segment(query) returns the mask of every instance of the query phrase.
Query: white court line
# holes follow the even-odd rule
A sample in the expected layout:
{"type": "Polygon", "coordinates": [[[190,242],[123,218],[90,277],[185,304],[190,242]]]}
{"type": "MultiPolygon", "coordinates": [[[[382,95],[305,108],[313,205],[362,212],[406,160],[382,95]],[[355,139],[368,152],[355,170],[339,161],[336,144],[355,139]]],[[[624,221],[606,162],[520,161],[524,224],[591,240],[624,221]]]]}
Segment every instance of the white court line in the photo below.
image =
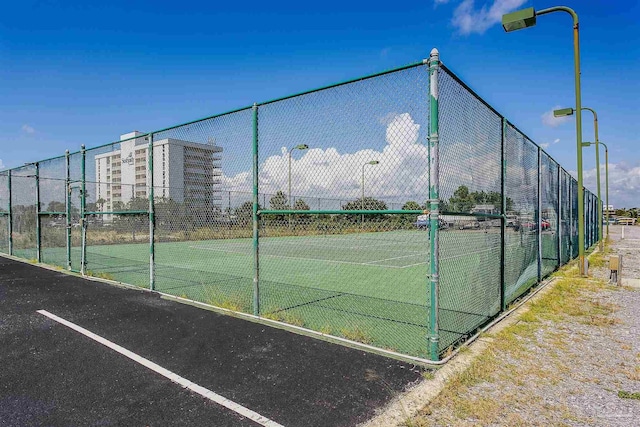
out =
{"type": "Polygon", "coordinates": [[[378,260],[372,261],[366,263],[364,264],[371,265],[374,263],[378,263],[386,261],[398,259],[411,257],[415,257],[419,255],[421,256],[424,254],[418,253],[413,253],[415,254],[406,255],[395,257],[378,260]]]}
{"type": "Polygon", "coordinates": [[[257,413],[215,393],[184,378],[120,346],[85,329],[44,310],[38,310],[37,312],[82,334],[117,352],[186,388],[259,424],[266,427],[283,427],[283,426],[257,413]]]}
{"type": "MultiPolygon", "coordinates": [[[[289,256],[265,254],[261,253],[260,256],[263,257],[267,257],[298,260],[335,263],[352,265],[369,266],[385,268],[390,268],[401,269],[406,268],[417,265],[423,264],[424,263],[413,264],[406,266],[395,266],[381,265],[371,264],[371,262],[380,262],[378,261],[371,261],[364,263],[334,260],[320,259],[315,258],[293,257],[289,256]]],[[[189,248],[213,251],[238,254],[245,255],[250,255],[245,252],[214,248],[209,247],[189,246],[189,248]]],[[[411,256],[416,256],[414,255],[408,255],[411,256]]]]}

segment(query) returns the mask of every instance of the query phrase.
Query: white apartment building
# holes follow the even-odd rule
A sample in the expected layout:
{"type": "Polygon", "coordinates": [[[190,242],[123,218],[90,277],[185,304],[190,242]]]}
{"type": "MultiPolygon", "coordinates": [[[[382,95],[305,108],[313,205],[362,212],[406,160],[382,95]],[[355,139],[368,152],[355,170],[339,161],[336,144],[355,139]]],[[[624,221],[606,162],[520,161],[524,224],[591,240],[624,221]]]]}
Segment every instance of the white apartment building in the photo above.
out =
{"type": "MultiPolygon", "coordinates": [[[[194,207],[201,205],[209,208],[220,205],[220,178],[222,174],[220,164],[222,148],[211,144],[202,144],[168,138],[153,142],[153,178],[155,198],[171,199],[179,203],[186,203],[194,207]]],[[[148,139],[140,132],[136,131],[121,136],[120,149],[95,156],[96,190],[97,210],[105,212],[116,210],[121,203],[125,205],[135,198],[148,198],[148,139]]]]}

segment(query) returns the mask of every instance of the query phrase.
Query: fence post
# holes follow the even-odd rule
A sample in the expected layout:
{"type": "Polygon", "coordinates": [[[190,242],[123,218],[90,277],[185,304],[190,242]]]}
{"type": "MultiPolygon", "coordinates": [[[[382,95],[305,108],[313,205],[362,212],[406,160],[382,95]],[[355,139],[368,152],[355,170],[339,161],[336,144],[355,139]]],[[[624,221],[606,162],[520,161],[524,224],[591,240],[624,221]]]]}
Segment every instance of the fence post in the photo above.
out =
{"type": "Polygon", "coordinates": [[[13,234],[12,236],[13,229],[12,206],[12,186],[11,181],[12,171],[8,169],[7,173],[8,177],[8,229],[9,237],[8,235],[9,241],[9,255],[13,255],[13,234]]]}
{"type": "Polygon", "coordinates": [[[81,274],[84,275],[86,274],[87,255],[86,251],[87,241],[86,243],[87,226],[85,214],[86,210],[86,178],[85,174],[86,170],[86,152],[84,143],[81,147],[81,202],[80,210],[81,224],[81,274]]]}
{"type": "Polygon", "coordinates": [[[36,223],[36,245],[37,261],[42,263],[41,252],[41,235],[40,212],[40,202],[39,179],[39,163],[37,162],[34,164],[35,168],[35,187],[36,211],[35,215],[36,223]]]}
{"type": "Polygon", "coordinates": [[[65,208],[66,212],[66,222],[67,260],[67,269],[72,270],[71,259],[71,194],[70,171],[70,155],[69,150],[65,150],[66,168],[66,178],[65,182],[66,192],[65,208]]]}
{"type": "Polygon", "coordinates": [[[505,240],[506,234],[506,174],[507,162],[505,153],[506,147],[507,120],[502,116],[501,147],[501,199],[502,197],[501,210],[502,215],[501,224],[501,251],[500,255],[501,259],[500,274],[500,303],[501,311],[506,311],[506,292],[505,269],[506,255],[505,251],[506,242],[505,240]]]}
{"type": "Polygon", "coordinates": [[[150,290],[155,290],[155,214],[154,191],[154,164],[153,141],[153,133],[148,134],[148,150],[147,157],[148,163],[148,182],[149,190],[148,194],[149,204],[149,239],[150,251],[149,282],[150,290]]]}
{"type": "Polygon", "coordinates": [[[430,163],[429,167],[430,185],[429,191],[430,207],[430,290],[430,323],[429,352],[431,360],[439,361],[439,252],[439,160],[438,91],[438,76],[440,63],[438,50],[434,48],[430,53],[430,57],[428,61],[430,78],[430,97],[430,128],[429,141],[430,163]]]}
{"type": "Polygon", "coordinates": [[[542,187],[541,183],[542,179],[542,154],[541,149],[542,148],[538,147],[538,161],[537,190],[538,200],[537,213],[538,211],[537,220],[537,226],[538,248],[538,261],[537,268],[538,278],[538,282],[540,282],[542,278],[542,235],[541,231],[542,225],[541,217],[542,211],[542,195],[541,193],[542,187]]]}
{"type": "Polygon", "coordinates": [[[253,290],[253,315],[260,316],[259,279],[259,225],[258,216],[259,194],[259,182],[258,175],[259,171],[258,146],[258,105],[254,102],[253,109],[253,195],[252,221],[253,225],[253,249],[254,267],[253,290]]]}

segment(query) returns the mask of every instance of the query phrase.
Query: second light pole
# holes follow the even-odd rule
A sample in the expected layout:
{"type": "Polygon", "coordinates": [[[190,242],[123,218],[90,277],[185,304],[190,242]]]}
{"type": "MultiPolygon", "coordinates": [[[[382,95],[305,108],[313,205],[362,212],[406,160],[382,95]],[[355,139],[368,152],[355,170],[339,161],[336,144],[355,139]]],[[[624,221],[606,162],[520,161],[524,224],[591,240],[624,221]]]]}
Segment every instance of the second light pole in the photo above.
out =
{"type": "MultiPolygon", "coordinates": [[[[362,165],[362,188],[361,209],[365,210],[364,202],[365,198],[365,166],[368,165],[375,165],[379,164],[379,161],[375,160],[366,163],[362,165]]],[[[362,223],[364,226],[364,212],[361,217],[362,223]]]]}
{"type": "MultiPolygon", "coordinates": [[[[294,206],[292,202],[291,182],[292,182],[291,176],[292,174],[292,169],[291,165],[292,161],[292,152],[296,149],[301,150],[305,150],[309,148],[308,144],[300,144],[295,146],[289,150],[288,155],[288,203],[289,209],[293,209],[294,206]]],[[[291,214],[289,214],[288,223],[289,227],[291,227],[291,214]]]]}
{"type": "MultiPolygon", "coordinates": [[[[599,248],[602,252],[603,248],[602,221],[602,209],[600,165],[599,158],[599,145],[598,122],[597,112],[591,108],[586,107],[582,107],[582,110],[588,110],[593,114],[594,120],[594,129],[595,143],[582,143],[584,147],[592,145],[595,145],[596,155],[596,166],[597,188],[598,207],[597,220],[600,222],[598,227],[599,233],[598,237],[599,243],[599,248]]],[[[570,108],[563,108],[565,109],[554,110],[554,117],[572,116],[576,109],[570,108]]]]}

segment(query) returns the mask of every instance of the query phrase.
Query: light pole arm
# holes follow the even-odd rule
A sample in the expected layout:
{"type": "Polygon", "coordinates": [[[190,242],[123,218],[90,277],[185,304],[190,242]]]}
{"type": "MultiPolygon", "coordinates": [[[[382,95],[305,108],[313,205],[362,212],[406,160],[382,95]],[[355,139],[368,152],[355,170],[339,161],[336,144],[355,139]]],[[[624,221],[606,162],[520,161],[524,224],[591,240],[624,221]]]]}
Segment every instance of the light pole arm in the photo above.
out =
{"type": "Polygon", "coordinates": [[[597,144],[599,143],[598,126],[598,119],[596,111],[591,108],[587,107],[582,107],[582,110],[587,110],[591,112],[593,114],[594,118],[594,123],[595,143],[597,144]]]}
{"type": "Polygon", "coordinates": [[[572,9],[568,7],[564,6],[555,6],[557,7],[553,7],[536,11],[536,15],[542,15],[550,13],[559,11],[563,11],[568,13],[572,16],[574,24],[574,29],[577,29],[579,24],[577,13],[572,9]]]}

